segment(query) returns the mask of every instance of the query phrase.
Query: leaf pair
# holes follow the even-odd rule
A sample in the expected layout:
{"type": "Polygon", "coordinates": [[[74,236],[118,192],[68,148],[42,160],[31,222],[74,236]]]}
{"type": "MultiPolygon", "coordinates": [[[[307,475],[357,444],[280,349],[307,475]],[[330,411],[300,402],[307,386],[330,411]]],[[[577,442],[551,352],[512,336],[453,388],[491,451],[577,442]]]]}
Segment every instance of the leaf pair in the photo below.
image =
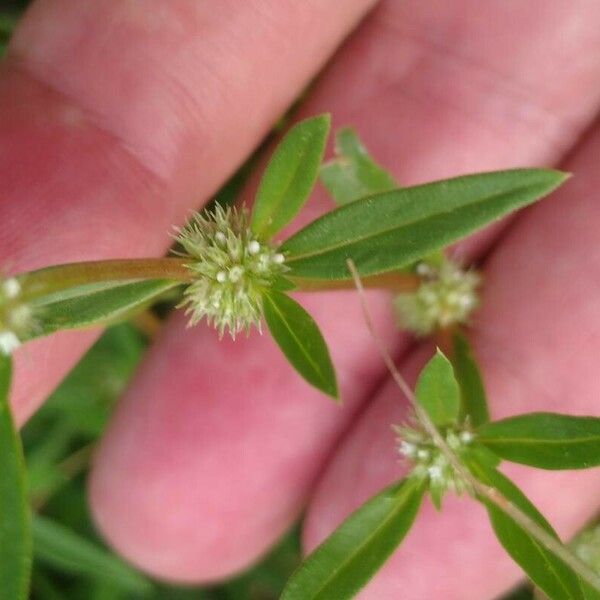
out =
{"type": "MultiPolygon", "coordinates": [[[[330,127],[330,115],[321,115],[304,121],[292,127],[277,147],[263,175],[258,189],[252,214],[251,228],[257,237],[264,240],[269,240],[293,220],[307,201],[317,179],[330,127]]],[[[270,332],[289,362],[309,383],[334,398],[339,397],[335,371],[325,341],[315,321],[297,302],[278,289],[265,290],[263,301],[264,317],[270,332]]]]}
{"type": "Polygon", "coordinates": [[[576,416],[544,412],[523,414],[496,421],[490,422],[485,392],[481,375],[467,340],[461,333],[454,335],[454,347],[453,364],[439,350],[422,371],[416,386],[416,396],[436,425],[441,427],[461,422],[468,416],[468,423],[473,426],[477,441],[502,459],[543,469],[585,469],[600,465],[600,418],[585,416],[576,416]]]}
{"type": "MultiPolygon", "coordinates": [[[[336,139],[338,157],[321,168],[321,179],[341,206],[313,222],[285,241],[281,247],[290,270],[286,275],[309,288],[312,280],[348,280],[347,259],[352,259],[362,276],[376,275],[405,268],[492,221],[534,201],[556,188],[567,176],[553,170],[525,169],[465,176],[399,190],[393,177],[371,159],[353,131],[341,130],[336,139]]],[[[253,214],[252,227],[257,235],[272,236],[292,220],[306,200],[316,179],[329,127],[328,117],[317,117],[299,123],[289,132],[275,152],[261,182],[253,214]]],[[[291,335],[288,327],[279,327],[272,333],[290,361],[307,380],[328,393],[336,386],[329,360],[320,375],[307,358],[309,349],[302,346],[303,338],[291,335]]],[[[309,344],[320,349],[321,357],[328,356],[315,323],[310,329],[309,344]]],[[[274,320],[273,306],[278,302],[271,296],[265,303],[269,312],[267,323],[283,324],[282,318],[274,320]]],[[[279,302],[279,316],[285,315],[283,303],[279,302]]],[[[469,358],[464,356],[465,369],[469,369],[469,358]]],[[[303,323],[308,324],[312,319],[304,314],[303,323]]],[[[483,412],[477,419],[485,417],[483,412]]]]}
{"type": "MultiPolygon", "coordinates": [[[[517,521],[507,506],[513,506],[559,542],[554,530],[520,490],[496,469],[495,451],[501,457],[546,468],[582,468],[599,463],[600,419],[542,413],[527,415],[490,423],[487,418],[488,412],[481,376],[466,338],[458,334],[454,340],[454,366],[439,350],[422,371],[416,386],[415,396],[434,424],[443,430],[468,422],[479,425],[472,442],[457,455],[474,477],[500,494],[503,500],[499,505],[486,496],[476,496],[487,508],[492,526],[499,540],[509,554],[552,600],[599,600],[600,594],[552,549],[545,546],[535,534],[517,521]]],[[[353,597],[373,576],[403,539],[414,521],[424,493],[428,487],[426,478],[411,476],[376,495],[353,513],[306,560],[289,581],[283,596],[284,600],[308,600],[334,597],[340,600],[353,597]]]]}

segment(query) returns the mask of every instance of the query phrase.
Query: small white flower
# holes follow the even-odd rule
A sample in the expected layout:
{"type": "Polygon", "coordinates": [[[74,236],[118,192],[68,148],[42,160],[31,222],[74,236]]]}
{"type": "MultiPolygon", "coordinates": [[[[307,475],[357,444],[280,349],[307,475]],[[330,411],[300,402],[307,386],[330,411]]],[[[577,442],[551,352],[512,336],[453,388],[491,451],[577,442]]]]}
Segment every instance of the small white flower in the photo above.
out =
{"type": "Polygon", "coordinates": [[[2,291],[4,295],[7,299],[14,299],[20,294],[21,288],[20,284],[16,278],[10,278],[5,280],[2,284],[2,291]]]}
{"type": "Polygon", "coordinates": [[[428,263],[424,262],[420,262],[416,267],[416,272],[419,276],[424,277],[430,276],[434,274],[435,271],[433,269],[428,263]]]}
{"type": "Polygon", "coordinates": [[[419,449],[416,454],[418,459],[422,461],[429,460],[429,459],[431,455],[430,451],[426,449],[419,449]]]}
{"type": "Polygon", "coordinates": [[[229,272],[229,279],[230,281],[235,283],[239,281],[243,277],[244,273],[244,268],[241,266],[237,265],[233,267],[232,267],[229,272]]]}
{"type": "Polygon", "coordinates": [[[412,443],[402,439],[399,450],[402,455],[406,457],[411,458],[415,456],[417,449],[416,445],[412,443]]]}
{"type": "Polygon", "coordinates": [[[443,476],[442,468],[438,465],[432,465],[428,467],[427,471],[429,476],[432,481],[438,482],[442,480],[442,474],[443,476]]]}
{"type": "Polygon", "coordinates": [[[261,249],[260,243],[256,240],[252,240],[248,245],[248,251],[251,255],[255,255],[259,253],[261,249]]]}
{"type": "Polygon", "coordinates": [[[6,355],[9,355],[22,344],[14,332],[10,331],[2,331],[0,334],[0,352],[6,355]]]}
{"type": "Polygon", "coordinates": [[[0,352],[7,354],[11,354],[14,350],[20,346],[22,340],[29,336],[35,328],[35,323],[32,310],[30,306],[24,303],[21,297],[22,288],[20,283],[16,278],[12,277],[0,281],[0,352]]]}
{"type": "Polygon", "coordinates": [[[459,438],[460,436],[460,441],[464,444],[468,444],[472,442],[474,438],[473,434],[468,431],[464,431],[460,433],[459,438]]]}

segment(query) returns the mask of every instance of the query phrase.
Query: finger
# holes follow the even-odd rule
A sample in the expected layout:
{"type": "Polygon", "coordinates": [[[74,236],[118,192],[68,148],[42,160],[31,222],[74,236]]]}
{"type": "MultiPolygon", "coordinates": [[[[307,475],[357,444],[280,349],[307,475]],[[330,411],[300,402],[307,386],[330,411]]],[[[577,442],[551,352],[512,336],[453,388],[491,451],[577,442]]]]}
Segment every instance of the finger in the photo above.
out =
{"type": "MultiPolygon", "coordinates": [[[[600,216],[594,191],[600,182],[595,163],[600,146],[599,127],[567,166],[576,178],[559,193],[521,216],[487,264],[484,303],[471,335],[482,363],[494,418],[539,410],[578,414],[597,414],[599,387],[596,358],[600,344],[600,319],[596,299],[600,291],[600,258],[596,242],[600,216]]],[[[411,536],[361,595],[361,599],[401,597],[406,600],[436,597],[456,599],[496,597],[520,577],[519,571],[494,540],[484,512],[467,499],[449,500],[440,516],[427,504],[411,536]]],[[[307,549],[315,547],[341,519],[377,490],[401,475],[390,424],[405,421],[408,412],[398,390],[388,384],[348,435],[325,472],[311,505],[305,531],[307,549]]],[[[563,536],[569,537],[595,513],[600,495],[598,470],[579,472],[549,472],[514,466],[505,468],[563,536]]],[[[427,354],[420,352],[405,368],[412,376],[427,354]]]]}
{"type": "MultiPolygon", "coordinates": [[[[143,568],[165,577],[189,581],[212,579],[242,568],[266,549],[296,517],[329,449],[384,373],[362,323],[354,294],[335,293],[301,298],[323,329],[339,373],[344,409],[337,409],[303,383],[282,358],[268,336],[221,343],[203,327],[184,332],[184,317],[176,316],[154,348],[118,411],[99,453],[90,487],[95,518],[113,545],[143,568]]],[[[417,3],[384,3],[338,54],[305,109],[305,115],[331,109],[338,124],[355,124],[371,149],[402,181],[408,183],[462,172],[549,161],[559,158],[591,114],[598,92],[587,59],[583,60],[577,44],[598,44],[593,10],[575,26],[568,16],[568,3],[529,3],[508,15],[504,3],[417,3]],[[562,65],[558,77],[570,82],[559,87],[536,73],[540,66],[539,46],[543,41],[546,60],[562,65]],[[566,102],[566,89],[585,101],[566,102]],[[561,32],[548,38],[547,29],[561,32]]],[[[376,321],[398,354],[407,340],[396,335],[386,295],[371,295],[376,321]]],[[[301,221],[319,213],[328,205],[323,195],[316,195],[301,221]]]]}
{"type": "MultiPolygon", "coordinates": [[[[0,253],[16,271],[64,261],[159,254],[167,248],[169,225],[182,221],[189,208],[205,200],[243,160],[369,6],[369,0],[332,3],[315,0],[299,3],[256,0],[241,3],[228,0],[218,3],[161,0],[149,5],[142,1],[105,0],[75,4],[66,0],[41,0],[35,3],[17,32],[0,74],[0,133],[2,156],[0,168],[3,196],[0,212],[0,253]]],[[[65,336],[36,344],[26,356],[18,356],[14,400],[19,421],[27,417],[92,339],[89,334],[65,336]]]]}

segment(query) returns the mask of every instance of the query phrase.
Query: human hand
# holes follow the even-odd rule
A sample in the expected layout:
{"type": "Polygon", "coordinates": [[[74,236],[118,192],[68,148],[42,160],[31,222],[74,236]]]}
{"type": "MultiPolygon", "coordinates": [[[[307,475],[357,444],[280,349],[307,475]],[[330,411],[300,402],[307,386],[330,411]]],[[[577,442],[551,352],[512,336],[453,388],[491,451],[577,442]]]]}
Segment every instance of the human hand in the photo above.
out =
{"type": "MultiPolygon", "coordinates": [[[[219,9],[183,0],[154,3],[151,14],[143,1],[80,3],[39,1],[16,37],[0,80],[0,127],[5,148],[0,175],[7,201],[2,205],[1,252],[21,270],[72,260],[158,254],[166,249],[168,225],[184,220],[187,210],[208,197],[247,154],[372,2],[219,2],[219,9]]],[[[344,409],[333,406],[294,374],[267,336],[220,343],[208,329],[184,330],[184,318],[175,315],[153,349],[119,409],[98,455],[91,485],[91,499],[98,524],[117,549],[156,575],[186,581],[210,580],[245,566],[277,538],[308,501],[305,541],[310,548],[366,497],[401,474],[390,425],[403,419],[406,409],[397,390],[382,382],[386,375],[363,324],[355,294],[338,292],[302,299],[323,329],[339,373],[344,409]]],[[[593,117],[598,103],[600,10],[593,1],[508,3],[385,2],[369,16],[333,61],[302,110],[306,115],[331,110],[337,125],[354,124],[372,152],[406,184],[473,171],[558,162],[575,144],[593,117]]],[[[543,408],[578,413],[594,412],[598,392],[593,361],[599,341],[595,298],[598,264],[595,258],[594,163],[598,138],[592,133],[565,165],[578,176],[561,194],[518,217],[507,234],[489,230],[461,247],[468,260],[485,258],[486,296],[473,333],[496,416],[543,408]]],[[[491,537],[483,515],[449,497],[443,516],[427,508],[404,546],[363,593],[363,598],[493,598],[519,575],[491,537]]],[[[65,333],[32,345],[18,365],[15,394],[16,410],[23,420],[90,342],[92,334],[65,333]]],[[[600,483],[589,474],[531,472],[522,485],[564,534],[572,532],[594,509],[600,483]]],[[[393,330],[386,295],[373,294],[370,301],[379,325],[407,373],[414,373],[425,355],[393,330]]],[[[308,210],[312,217],[330,204],[317,194],[308,210]]]]}

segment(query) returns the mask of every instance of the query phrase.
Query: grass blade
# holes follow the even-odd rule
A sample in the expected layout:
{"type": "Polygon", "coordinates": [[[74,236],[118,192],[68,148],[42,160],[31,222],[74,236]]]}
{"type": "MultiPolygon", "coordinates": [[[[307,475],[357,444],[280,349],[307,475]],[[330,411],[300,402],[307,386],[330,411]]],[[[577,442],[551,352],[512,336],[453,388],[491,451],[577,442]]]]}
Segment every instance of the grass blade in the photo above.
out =
{"type": "Polygon", "coordinates": [[[49,565],[69,573],[89,576],[95,579],[109,582],[120,588],[133,594],[148,594],[154,588],[148,579],[118,558],[88,540],[81,537],[73,531],[54,521],[37,515],[33,521],[34,554],[36,559],[49,565]]]}
{"type": "Polygon", "coordinates": [[[0,353],[0,600],[25,600],[28,596],[32,550],[29,507],[27,503],[27,490],[25,466],[20,438],[15,428],[8,401],[12,370],[10,358],[0,353]]]}

